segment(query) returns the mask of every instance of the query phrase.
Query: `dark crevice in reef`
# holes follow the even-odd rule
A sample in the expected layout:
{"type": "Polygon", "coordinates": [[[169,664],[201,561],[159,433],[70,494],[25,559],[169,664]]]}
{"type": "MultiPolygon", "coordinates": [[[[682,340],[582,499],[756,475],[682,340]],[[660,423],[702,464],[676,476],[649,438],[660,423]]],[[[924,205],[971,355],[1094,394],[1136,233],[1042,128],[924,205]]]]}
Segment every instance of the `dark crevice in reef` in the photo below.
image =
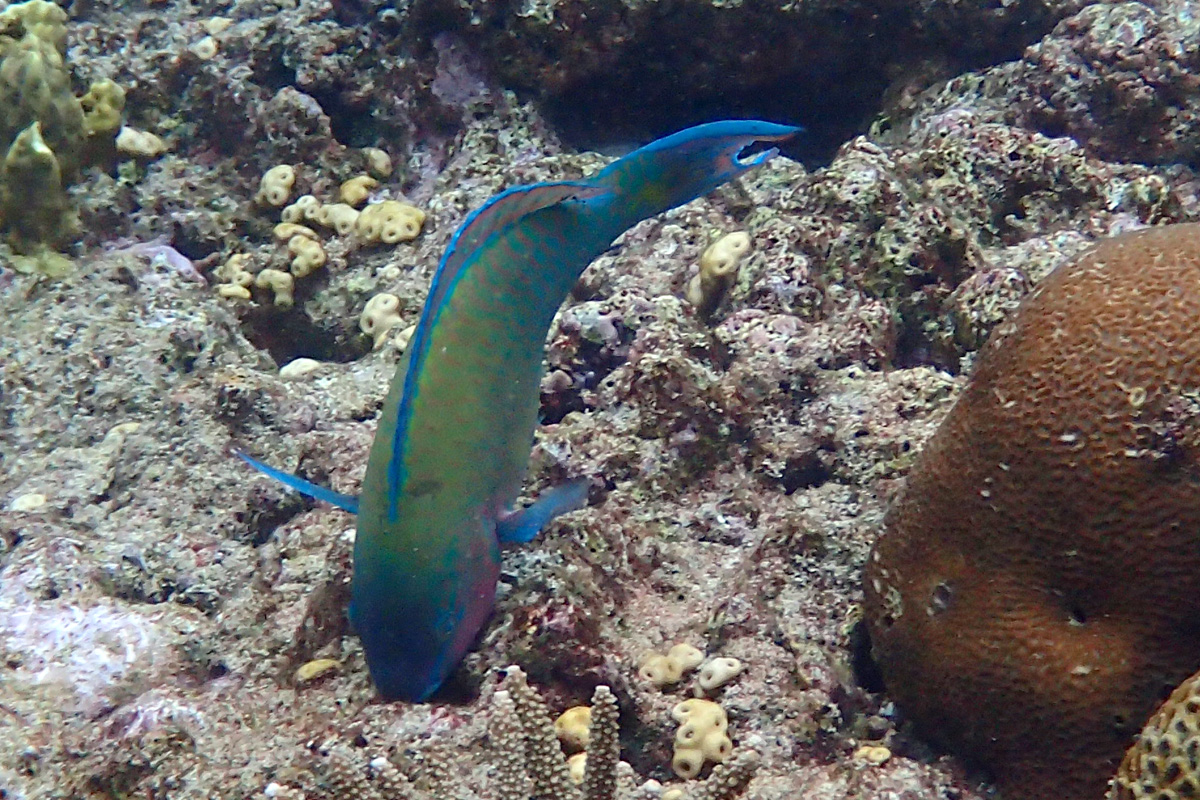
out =
{"type": "Polygon", "coordinates": [[[856,681],[860,687],[869,692],[876,693],[885,691],[885,686],[881,672],[872,655],[870,637],[866,624],[860,619],[851,627],[850,636],[851,666],[856,681]]]}
{"type": "Polygon", "coordinates": [[[372,109],[361,100],[355,101],[348,100],[346,96],[347,92],[341,87],[314,89],[311,93],[330,120],[331,131],[338,142],[348,147],[358,148],[374,145],[376,141],[384,138],[387,131],[382,128],[372,109]]]}
{"type": "Polygon", "coordinates": [[[372,343],[353,326],[341,327],[317,323],[298,305],[284,313],[274,308],[250,310],[246,315],[243,328],[247,338],[255,347],[268,351],[277,364],[283,365],[297,358],[304,357],[321,361],[341,363],[357,360],[370,351],[372,343]]]}
{"type": "Polygon", "coordinates": [[[720,118],[751,117],[803,125],[807,131],[788,154],[813,166],[828,162],[839,145],[939,78],[1017,58],[1071,9],[1068,4],[1021,0],[1005,8],[969,4],[925,7],[899,2],[830,2],[811,0],[788,6],[747,2],[734,9],[718,7],[710,0],[681,0],[639,3],[595,0],[584,9],[566,2],[546,2],[553,24],[519,13],[516,1],[486,3],[432,1],[414,6],[413,27],[423,39],[445,30],[459,33],[482,55],[500,83],[537,102],[570,146],[591,149],[624,149],[689,125],[720,118]]]}

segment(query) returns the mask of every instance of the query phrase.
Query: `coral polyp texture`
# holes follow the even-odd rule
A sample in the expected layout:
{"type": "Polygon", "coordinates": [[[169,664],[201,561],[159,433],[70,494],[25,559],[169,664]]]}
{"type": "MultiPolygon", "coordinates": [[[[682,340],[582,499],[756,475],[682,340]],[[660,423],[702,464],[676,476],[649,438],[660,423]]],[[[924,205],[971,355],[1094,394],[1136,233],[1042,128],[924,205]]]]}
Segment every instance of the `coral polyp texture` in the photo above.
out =
{"type": "Polygon", "coordinates": [[[1198,668],[1200,594],[1200,384],[1200,225],[1186,224],[1144,230],[1103,240],[1076,261],[1053,271],[984,346],[969,384],[914,466],[865,568],[866,611],[875,656],[891,695],[925,735],[986,768],[1013,798],[1091,800],[1100,796],[1128,744],[1166,692],[1198,668]]]}
{"type": "MultiPolygon", "coordinates": [[[[564,728],[579,727],[583,713],[565,726],[551,722],[544,702],[527,682],[524,670],[511,665],[493,698],[491,733],[497,752],[497,800],[526,800],[531,797],[553,800],[628,800],[660,794],[661,787],[656,781],[635,789],[637,783],[631,766],[619,760],[619,707],[609,686],[600,685],[593,691],[591,709],[586,715],[586,736],[574,735],[575,740],[583,742],[586,753],[572,757],[584,764],[582,780],[574,781],[557,739],[562,737],[564,728]]],[[[721,762],[732,755],[730,763],[717,767],[706,780],[688,784],[687,797],[697,800],[732,800],[740,796],[759,766],[758,753],[747,750],[735,753],[725,733],[725,713],[707,700],[686,701],[684,712],[675,716],[692,735],[722,740],[721,762]]],[[[684,777],[695,778],[698,769],[684,777]]]]}
{"type": "Polygon", "coordinates": [[[1195,674],[1183,682],[1152,716],[1125,755],[1110,787],[1108,800],[1184,800],[1200,796],[1200,674],[1195,674]]]}

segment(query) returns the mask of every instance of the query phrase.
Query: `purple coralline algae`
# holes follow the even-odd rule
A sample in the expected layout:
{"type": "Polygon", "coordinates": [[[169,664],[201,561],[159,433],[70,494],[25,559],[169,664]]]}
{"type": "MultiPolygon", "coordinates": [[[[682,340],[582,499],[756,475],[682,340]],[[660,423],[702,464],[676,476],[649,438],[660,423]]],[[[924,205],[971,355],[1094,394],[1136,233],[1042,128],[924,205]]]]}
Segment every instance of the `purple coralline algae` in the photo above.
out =
{"type": "Polygon", "coordinates": [[[499,798],[505,757],[488,734],[503,668],[517,663],[555,716],[607,685],[620,708],[622,774],[649,798],[686,786],[671,770],[676,704],[698,694],[721,704],[734,746],[759,756],[744,798],[983,798],[993,791],[982,773],[920,740],[873,676],[859,624],[862,567],[891,497],[964,384],[980,345],[1044,276],[1101,236],[1154,224],[1197,219],[1195,4],[796,2],[655,2],[381,3],[374,0],[237,0],[221,6],[99,1],[71,6],[65,60],[79,85],[109,77],[125,90],[124,124],[162,137],[167,152],[85,171],[71,189],[81,233],[68,279],[4,272],[0,302],[0,789],[9,798],[329,798],[350,778],[364,799],[455,783],[461,800],[499,798]],[[229,451],[235,445],[341,492],[357,493],[383,395],[447,241],[468,212],[508,186],[592,174],[610,160],[575,143],[611,149],[704,119],[741,113],[810,126],[800,162],[778,157],[751,178],[635,227],[585,272],[550,332],[539,429],[527,484],[530,497],[572,475],[592,477],[590,507],[558,519],[532,546],[505,554],[496,610],[476,647],[432,704],[375,703],[360,647],[345,621],[354,519],[253,475],[229,451]],[[374,174],[369,200],[411,202],[429,216],[415,241],[383,246],[320,228],[326,264],[296,282],[293,305],[223,298],[214,287],[234,255],[250,274],[288,270],[288,247],[275,239],[281,211],[253,200],[264,172],[285,163],[296,171],[292,193],[334,203],[343,181],[374,174]],[[681,641],[745,665],[739,677],[708,693],[691,678],[662,689],[638,677],[640,658],[681,641]],[[732,285],[706,319],[684,299],[705,248],[734,230],[751,240],[732,285]],[[366,301],[383,292],[398,298],[396,331],[377,351],[358,325],[366,301]],[[277,370],[299,356],[323,365],[296,378],[277,370]]]}

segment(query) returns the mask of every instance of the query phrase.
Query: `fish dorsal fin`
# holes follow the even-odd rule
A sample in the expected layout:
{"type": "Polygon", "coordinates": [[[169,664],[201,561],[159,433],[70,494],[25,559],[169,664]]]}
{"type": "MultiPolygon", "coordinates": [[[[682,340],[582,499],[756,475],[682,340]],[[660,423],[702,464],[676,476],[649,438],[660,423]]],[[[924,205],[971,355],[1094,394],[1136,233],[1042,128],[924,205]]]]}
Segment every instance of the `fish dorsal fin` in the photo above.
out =
{"type": "Polygon", "coordinates": [[[395,427],[391,460],[388,466],[388,517],[394,520],[396,515],[396,500],[403,477],[404,442],[418,382],[412,378],[418,374],[424,362],[431,330],[454,287],[475,256],[491,237],[505,230],[531,213],[565,202],[586,200],[611,193],[610,189],[587,182],[577,181],[562,181],[512,187],[493,198],[468,216],[452,237],[435,273],[418,325],[408,348],[410,356],[395,427]]]}
{"type": "Polygon", "coordinates": [[[506,228],[528,214],[565,201],[587,199],[608,193],[609,189],[581,181],[562,181],[513,187],[497,195],[467,217],[452,237],[435,274],[426,305],[427,309],[439,307],[471,257],[490,236],[506,228]]]}

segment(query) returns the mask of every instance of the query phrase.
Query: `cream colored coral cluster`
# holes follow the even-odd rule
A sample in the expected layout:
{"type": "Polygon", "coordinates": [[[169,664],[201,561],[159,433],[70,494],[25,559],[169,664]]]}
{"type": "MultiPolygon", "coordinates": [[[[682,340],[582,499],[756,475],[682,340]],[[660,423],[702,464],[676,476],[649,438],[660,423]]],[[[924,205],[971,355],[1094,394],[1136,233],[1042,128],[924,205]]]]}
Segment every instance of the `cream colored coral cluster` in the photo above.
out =
{"type": "Polygon", "coordinates": [[[722,763],[728,759],[733,750],[732,741],[728,735],[728,718],[721,706],[710,700],[695,698],[678,703],[672,710],[672,716],[679,724],[674,741],[673,769],[679,776],[690,779],[698,776],[706,762],[722,763]]]}
{"type": "MultiPolygon", "coordinates": [[[[359,242],[366,244],[394,244],[414,240],[420,233],[426,218],[422,210],[409,204],[389,199],[368,203],[372,190],[378,186],[378,181],[370,175],[359,175],[344,182],[339,189],[339,202],[324,204],[312,194],[302,195],[281,210],[281,219],[285,222],[294,223],[309,222],[334,231],[340,236],[355,236],[359,242]]],[[[281,206],[288,201],[296,177],[291,167],[284,165],[268,172],[258,196],[260,202],[274,206],[281,206]],[[278,169],[276,176],[270,174],[278,169]]]]}
{"type": "MultiPolygon", "coordinates": [[[[374,349],[379,349],[387,340],[392,330],[403,322],[399,312],[401,300],[395,294],[381,293],[372,297],[366,304],[360,318],[360,331],[372,337],[374,349]]],[[[401,331],[394,339],[397,350],[404,351],[417,326],[411,325],[401,331]]]]}
{"type": "Polygon", "coordinates": [[[724,685],[741,673],[743,666],[738,659],[726,657],[708,658],[701,650],[687,643],[678,643],[671,647],[666,654],[650,652],[642,656],[639,671],[639,677],[661,688],[679,683],[685,675],[699,668],[697,684],[703,691],[712,691],[724,685]]]}
{"type": "Polygon", "coordinates": [[[687,643],[676,643],[664,654],[651,652],[643,655],[638,676],[662,690],[680,682],[687,673],[699,669],[693,691],[697,696],[676,705],[671,713],[679,725],[675,739],[672,766],[677,775],[686,779],[696,778],[708,762],[719,764],[725,762],[733,752],[733,744],[727,733],[728,721],[724,710],[714,701],[699,696],[704,693],[710,693],[722,687],[741,673],[744,667],[738,659],[729,657],[708,658],[701,650],[687,643]]]}
{"type": "MultiPolygon", "coordinates": [[[[280,209],[280,222],[273,228],[273,237],[287,252],[288,270],[258,267],[248,254],[235,254],[216,272],[219,280],[215,290],[223,297],[234,300],[250,301],[257,289],[277,307],[288,308],[295,303],[295,283],[325,266],[328,256],[319,229],[365,244],[394,244],[415,239],[420,233],[425,220],[424,212],[413,206],[393,200],[368,203],[371,193],[391,171],[390,158],[379,148],[368,148],[364,151],[369,173],[352,177],[339,187],[339,202],[323,203],[313,194],[304,194],[292,200],[298,177],[296,168],[289,164],[275,165],[263,174],[254,201],[262,207],[280,209]]],[[[364,312],[361,324],[364,331],[373,336],[377,347],[399,319],[394,309],[386,309],[388,295],[379,295],[364,312]]]]}
{"type": "Polygon", "coordinates": [[[685,674],[700,666],[704,659],[704,653],[690,644],[680,643],[672,646],[666,654],[648,653],[643,656],[639,670],[639,677],[661,688],[679,682],[685,674]]]}

